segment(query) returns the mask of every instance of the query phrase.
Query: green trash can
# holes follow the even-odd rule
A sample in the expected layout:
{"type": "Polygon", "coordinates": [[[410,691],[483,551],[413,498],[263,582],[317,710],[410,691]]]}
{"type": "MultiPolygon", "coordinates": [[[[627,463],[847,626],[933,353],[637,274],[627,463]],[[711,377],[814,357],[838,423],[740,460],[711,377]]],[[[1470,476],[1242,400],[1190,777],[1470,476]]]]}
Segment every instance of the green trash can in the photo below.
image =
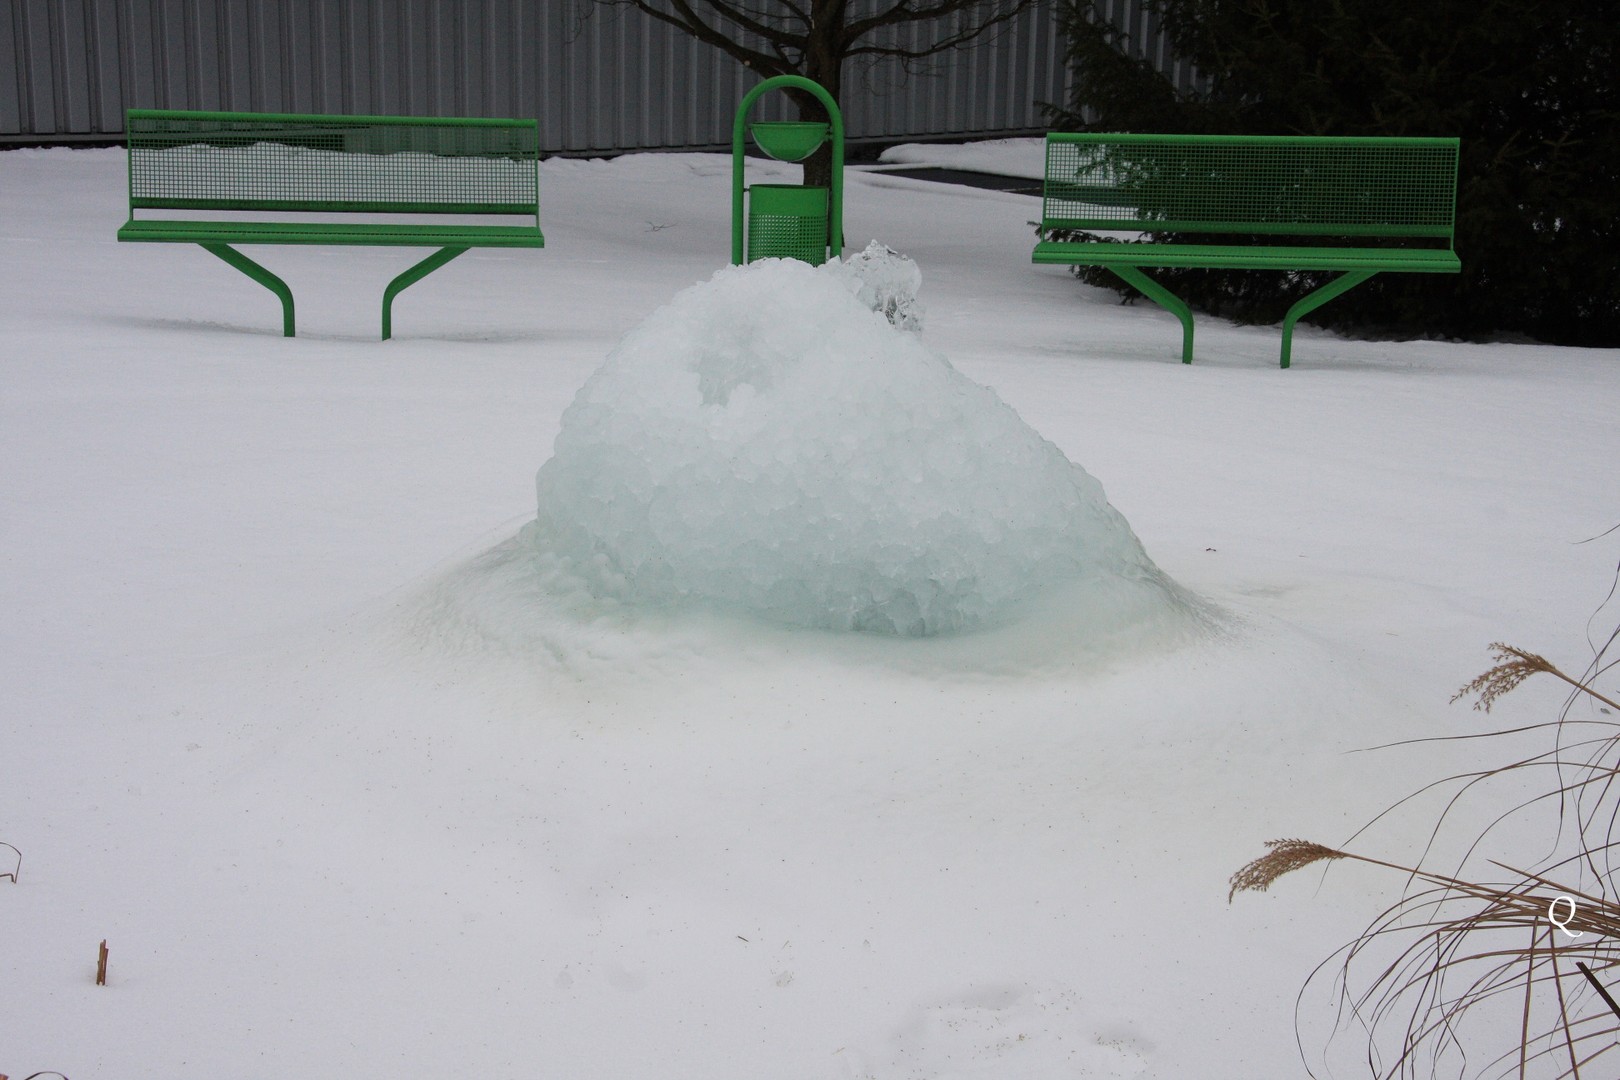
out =
{"type": "Polygon", "coordinates": [[[825,263],[828,243],[828,188],[818,186],[767,184],[756,184],[749,187],[746,261],[751,262],[764,258],[794,258],[815,265],[825,263]]]}

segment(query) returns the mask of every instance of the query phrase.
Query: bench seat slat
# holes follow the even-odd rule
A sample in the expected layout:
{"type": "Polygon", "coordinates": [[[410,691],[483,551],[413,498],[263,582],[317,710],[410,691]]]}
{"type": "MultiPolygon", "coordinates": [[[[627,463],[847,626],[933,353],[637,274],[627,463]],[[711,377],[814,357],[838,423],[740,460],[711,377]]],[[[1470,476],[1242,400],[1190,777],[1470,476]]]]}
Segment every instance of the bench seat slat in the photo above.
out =
{"type": "Polygon", "coordinates": [[[331,244],[377,246],[457,246],[541,248],[545,241],[538,226],[478,225],[315,223],[235,221],[163,220],[130,220],[117,232],[118,241],[247,244],[331,244]]]}
{"type": "Polygon", "coordinates": [[[1363,248],[1322,248],[1298,246],[1249,246],[1045,241],[1036,246],[1033,257],[1034,263],[1067,265],[1276,269],[1281,270],[1366,270],[1449,273],[1461,272],[1460,261],[1454,251],[1443,249],[1363,248]]]}

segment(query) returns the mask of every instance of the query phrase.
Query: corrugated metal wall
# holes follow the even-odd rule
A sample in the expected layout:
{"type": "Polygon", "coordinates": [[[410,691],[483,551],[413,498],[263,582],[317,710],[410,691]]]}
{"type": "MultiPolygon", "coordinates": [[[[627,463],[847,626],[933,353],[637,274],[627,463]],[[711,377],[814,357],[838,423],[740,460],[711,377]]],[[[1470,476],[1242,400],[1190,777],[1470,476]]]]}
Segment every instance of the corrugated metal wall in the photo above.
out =
{"type": "MultiPolygon", "coordinates": [[[[725,55],[631,9],[605,7],[586,0],[0,0],[0,140],[12,142],[118,136],[127,106],[265,111],[537,117],[547,153],[641,149],[726,145],[735,103],[757,78],[725,55]]],[[[1067,84],[1061,38],[1051,4],[1043,2],[996,39],[927,62],[909,75],[894,64],[846,67],[843,96],[849,137],[917,137],[1042,130],[1039,101],[1063,101],[1067,84]]],[[[1141,0],[1106,0],[1135,11],[1141,0]]]]}

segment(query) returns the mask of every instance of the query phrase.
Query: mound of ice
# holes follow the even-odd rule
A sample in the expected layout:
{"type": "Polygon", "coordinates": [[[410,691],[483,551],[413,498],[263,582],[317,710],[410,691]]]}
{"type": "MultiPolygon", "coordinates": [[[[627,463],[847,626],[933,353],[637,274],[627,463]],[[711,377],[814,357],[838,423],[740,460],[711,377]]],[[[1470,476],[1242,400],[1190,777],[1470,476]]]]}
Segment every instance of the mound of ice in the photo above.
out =
{"type": "Polygon", "coordinates": [[[921,273],[915,262],[874,240],[861,252],[845,261],[843,265],[858,285],[857,298],[870,309],[883,315],[893,325],[902,330],[921,331],[924,311],[916,296],[921,284],[921,273]]]}
{"type": "Polygon", "coordinates": [[[1179,607],[1178,589],[1160,574],[1096,481],[995,396],[862,302],[863,278],[845,266],[771,260],[727,269],[680,293],[619,343],[565,411],[553,456],[537,473],[538,516],[523,535],[550,563],[562,564],[597,598],[653,605],[701,604],[797,626],[917,636],[1007,622],[1027,601],[1064,585],[1110,627],[1179,607]]]}

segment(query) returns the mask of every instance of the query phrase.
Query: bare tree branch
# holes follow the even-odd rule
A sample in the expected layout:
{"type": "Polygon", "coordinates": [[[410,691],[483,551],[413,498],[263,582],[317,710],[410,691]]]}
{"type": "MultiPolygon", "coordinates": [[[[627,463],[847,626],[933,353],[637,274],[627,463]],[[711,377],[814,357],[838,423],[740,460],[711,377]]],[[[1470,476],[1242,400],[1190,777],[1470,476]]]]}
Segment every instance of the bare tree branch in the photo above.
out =
{"type": "MultiPolygon", "coordinates": [[[[793,68],[780,53],[776,56],[747,47],[702,20],[685,0],[668,0],[676,10],[675,14],[664,11],[651,0],[596,0],[600,4],[615,6],[632,6],[653,18],[676,28],[702,42],[722,50],[748,68],[767,74],[792,74],[793,68]]],[[[761,35],[769,40],[771,35],[761,35]]]]}
{"type": "Polygon", "coordinates": [[[922,59],[965,46],[1006,25],[1040,0],[898,0],[872,15],[849,21],[849,0],[812,0],[809,11],[797,0],[771,0],[746,6],[733,0],[595,0],[606,5],[631,6],[714,47],[760,72],[809,74],[833,85],[839,82],[837,69],[850,57],[893,58],[906,62],[922,59]],[[932,24],[944,24],[930,42],[916,46],[870,40],[884,28],[932,24]],[[760,39],[771,52],[742,43],[746,34],[760,39]],[[820,51],[826,53],[813,62],[810,54],[820,51]],[[830,64],[834,70],[806,70],[830,64]]]}
{"type": "Polygon", "coordinates": [[[915,4],[910,0],[898,0],[885,11],[851,23],[846,27],[845,35],[851,43],[881,27],[937,21],[961,13],[973,14],[977,10],[985,11],[986,17],[968,20],[971,33],[963,40],[970,40],[989,28],[1012,19],[1033,5],[1036,0],[937,0],[933,3],[915,4]]]}

